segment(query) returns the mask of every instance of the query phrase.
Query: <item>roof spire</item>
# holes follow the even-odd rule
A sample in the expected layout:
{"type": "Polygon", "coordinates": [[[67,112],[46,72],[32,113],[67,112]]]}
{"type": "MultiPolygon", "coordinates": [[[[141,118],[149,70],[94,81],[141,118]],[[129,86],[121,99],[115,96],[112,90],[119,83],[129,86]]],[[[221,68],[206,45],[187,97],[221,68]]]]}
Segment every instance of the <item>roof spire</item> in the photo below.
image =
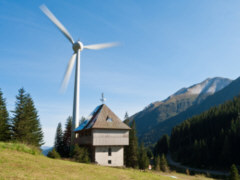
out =
{"type": "Polygon", "coordinates": [[[104,98],[104,93],[101,94],[101,99],[99,100],[103,103],[101,104],[104,104],[106,100],[106,98],[104,98]]]}

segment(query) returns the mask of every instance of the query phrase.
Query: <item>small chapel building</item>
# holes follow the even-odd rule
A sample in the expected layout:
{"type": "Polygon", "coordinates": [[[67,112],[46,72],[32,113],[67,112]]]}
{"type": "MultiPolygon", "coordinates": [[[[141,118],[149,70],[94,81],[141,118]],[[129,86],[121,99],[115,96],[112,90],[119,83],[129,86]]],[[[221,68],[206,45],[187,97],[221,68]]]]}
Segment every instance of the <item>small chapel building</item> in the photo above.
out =
{"type": "Polygon", "coordinates": [[[94,162],[100,165],[111,166],[124,166],[124,146],[129,146],[129,133],[130,127],[124,123],[104,104],[103,104],[96,107],[94,111],[90,114],[89,118],[83,122],[74,130],[76,135],[75,143],[81,146],[87,146],[90,150],[92,162],[94,162]]]}

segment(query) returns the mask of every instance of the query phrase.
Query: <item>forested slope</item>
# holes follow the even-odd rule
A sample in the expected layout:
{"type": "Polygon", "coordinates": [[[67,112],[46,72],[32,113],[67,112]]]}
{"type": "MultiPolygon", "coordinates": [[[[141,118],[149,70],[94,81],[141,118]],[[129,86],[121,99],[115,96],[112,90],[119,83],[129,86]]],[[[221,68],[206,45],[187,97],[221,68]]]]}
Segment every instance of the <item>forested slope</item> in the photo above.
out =
{"type": "Polygon", "coordinates": [[[193,117],[185,121],[179,125],[173,128],[170,141],[171,152],[174,159],[183,163],[197,167],[220,168],[229,168],[233,164],[240,164],[240,148],[239,144],[240,140],[240,95],[232,100],[211,109],[199,115],[193,117]]]}

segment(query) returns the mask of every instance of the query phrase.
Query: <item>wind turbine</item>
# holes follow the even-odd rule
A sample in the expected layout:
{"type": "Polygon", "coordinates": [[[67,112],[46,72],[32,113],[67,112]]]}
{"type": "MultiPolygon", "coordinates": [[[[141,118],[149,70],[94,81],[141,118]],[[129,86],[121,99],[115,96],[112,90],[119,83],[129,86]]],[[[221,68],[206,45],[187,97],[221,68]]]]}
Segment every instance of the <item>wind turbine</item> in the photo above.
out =
{"type": "Polygon", "coordinates": [[[73,106],[72,125],[71,143],[73,144],[75,139],[74,130],[78,126],[79,118],[79,113],[80,83],[80,52],[84,49],[98,50],[100,49],[112,47],[117,45],[117,43],[107,43],[101,44],[87,45],[83,45],[83,43],[78,40],[79,41],[74,41],[70,34],[67,30],[61,23],[45,5],[41,5],[40,8],[43,12],[56,26],[70,42],[72,46],[74,52],[72,56],[69,61],[62,84],[61,89],[65,90],[68,84],[69,80],[75,61],[76,61],[75,77],[74,92],[73,106]]]}

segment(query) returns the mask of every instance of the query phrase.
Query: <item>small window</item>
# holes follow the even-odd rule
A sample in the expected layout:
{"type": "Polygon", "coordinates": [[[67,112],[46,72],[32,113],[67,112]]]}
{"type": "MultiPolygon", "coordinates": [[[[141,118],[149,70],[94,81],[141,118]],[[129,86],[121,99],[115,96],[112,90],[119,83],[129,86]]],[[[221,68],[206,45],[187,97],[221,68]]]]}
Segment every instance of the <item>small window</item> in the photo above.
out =
{"type": "Polygon", "coordinates": [[[111,118],[107,117],[106,121],[108,122],[112,122],[112,119],[111,118]]]}
{"type": "Polygon", "coordinates": [[[111,148],[108,148],[108,156],[111,156],[112,154],[112,152],[111,148]]]}
{"type": "Polygon", "coordinates": [[[108,164],[111,164],[111,160],[108,160],[108,164]]]}

